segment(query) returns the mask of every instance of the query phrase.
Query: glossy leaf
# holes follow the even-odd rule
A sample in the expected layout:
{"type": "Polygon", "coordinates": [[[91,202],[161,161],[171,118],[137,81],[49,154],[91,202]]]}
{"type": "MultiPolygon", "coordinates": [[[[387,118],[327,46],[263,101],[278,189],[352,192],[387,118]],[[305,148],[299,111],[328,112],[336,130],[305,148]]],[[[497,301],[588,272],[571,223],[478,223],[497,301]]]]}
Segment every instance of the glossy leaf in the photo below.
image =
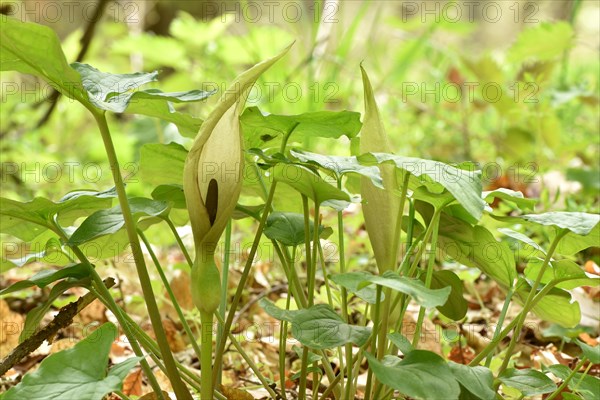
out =
{"type": "MultiPolygon", "coordinates": [[[[112,208],[96,212],[89,216],[77,229],[69,239],[69,243],[73,245],[78,245],[84,243],[101,236],[115,233],[125,226],[125,223],[120,204],[112,208]]],[[[130,198],[129,203],[134,218],[138,218],[148,216],[155,217],[160,215],[169,209],[167,202],[153,200],[144,198],[130,198]]]]}
{"type": "Polygon", "coordinates": [[[303,194],[317,203],[322,203],[326,201],[337,200],[341,200],[340,206],[342,210],[352,198],[345,192],[328,183],[308,168],[294,164],[277,164],[272,168],[273,179],[286,184],[292,187],[300,193],[303,194]]]}
{"type": "Polygon", "coordinates": [[[589,234],[598,224],[600,221],[600,215],[580,212],[549,212],[541,214],[529,214],[521,216],[522,219],[535,223],[547,226],[554,226],[562,229],[566,229],[576,234],[584,236],[589,234]]]}
{"type": "Polygon", "coordinates": [[[588,234],[584,236],[571,232],[568,233],[562,238],[557,247],[557,252],[564,255],[572,255],[588,248],[596,247],[596,248],[600,247],[600,224],[597,224],[588,234]]]}
{"type": "Polygon", "coordinates": [[[139,362],[140,358],[134,357],[114,366],[107,372],[109,353],[113,342],[117,336],[117,328],[111,323],[106,323],[92,333],[73,347],[51,355],[42,361],[37,371],[25,375],[21,383],[7,391],[1,398],[7,400],[33,398],[41,400],[68,399],[100,399],[111,392],[122,389],[123,380],[131,368],[139,362]]]}
{"type": "MultiPolygon", "coordinates": [[[[564,327],[571,328],[576,326],[581,321],[581,310],[578,302],[572,301],[572,297],[570,293],[562,289],[554,288],[543,297],[540,300],[532,309],[537,316],[546,321],[556,323],[564,327]]],[[[519,278],[517,286],[516,296],[513,298],[523,304],[532,288],[523,278],[519,278]]]]}
{"type": "MultiPolygon", "coordinates": [[[[70,65],[81,75],[82,82],[91,103],[99,109],[120,113],[126,112],[130,103],[136,103],[136,110],[144,114],[144,109],[147,102],[151,104],[157,101],[161,102],[168,106],[168,102],[191,102],[203,100],[216,92],[214,91],[207,92],[199,90],[180,92],[165,93],[157,89],[150,89],[140,90],[141,86],[157,80],[158,72],[146,73],[114,74],[102,72],[90,65],[76,62],[70,65]]],[[[155,107],[150,107],[153,114],[159,109],[155,107]]],[[[169,108],[166,108],[168,112],[163,119],[168,120],[169,108]]]]}
{"type": "Polygon", "coordinates": [[[451,291],[451,287],[446,287],[442,289],[429,289],[418,279],[403,277],[392,271],[386,271],[382,276],[372,274],[365,272],[352,272],[341,274],[333,275],[334,281],[346,283],[344,286],[354,286],[360,288],[366,287],[370,284],[375,284],[395,290],[410,296],[420,305],[427,307],[436,307],[445,304],[451,291]]]}
{"type": "Polygon", "coordinates": [[[142,146],[140,165],[141,177],[143,181],[153,185],[170,184],[183,185],[183,175],[184,165],[188,152],[182,145],[175,143],[164,144],[156,143],[149,143],[142,146]]]}
{"type": "Polygon", "coordinates": [[[469,305],[463,296],[463,284],[461,280],[454,272],[447,270],[438,270],[433,272],[430,289],[442,289],[448,287],[452,289],[445,304],[437,307],[438,311],[447,317],[455,321],[460,320],[465,317],[469,305]]]}
{"type": "Polygon", "coordinates": [[[360,161],[368,164],[377,163],[392,163],[395,167],[416,177],[428,178],[432,181],[440,184],[451,193],[458,202],[477,220],[481,218],[485,203],[482,199],[482,191],[481,172],[472,170],[461,169],[441,162],[411,157],[400,156],[388,153],[378,153],[372,152],[359,157],[360,161]]]}
{"type": "Polygon", "coordinates": [[[90,104],[87,100],[87,95],[82,85],[80,75],[68,65],[57,34],[49,27],[39,24],[20,21],[11,17],[3,16],[0,20],[0,71],[16,71],[27,74],[31,74],[42,78],[51,84],[54,88],[67,97],[76,99],[85,104],[90,104]]]}
{"type": "MultiPolygon", "coordinates": [[[[548,268],[546,268],[540,282],[546,284],[552,281],[560,282],[555,287],[569,290],[581,286],[589,286],[596,287],[600,285],[600,278],[588,276],[582,268],[574,262],[568,259],[565,259],[551,262],[548,268]]],[[[530,260],[525,270],[525,276],[531,280],[535,280],[539,274],[543,263],[543,259],[535,258],[530,260]]]]}
{"type": "Polygon", "coordinates": [[[152,191],[151,195],[154,200],[164,201],[168,201],[172,203],[172,208],[185,209],[186,206],[185,196],[182,185],[171,184],[169,185],[159,185],[152,191]]]}
{"type": "Polygon", "coordinates": [[[292,334],[299,342],[308,347],[319,350],[333,348],[349,343],[353,343],[360,346],[366,343],[371,333],[371,328],[346,324],[340,316],[328,305],[321,304],[300,310],[282,310],[269,301],[263,298],[259,303],[262,308],[270,315],[274,318],[292,323],[292,334]]]}
{"type": "Polygon", "coordinates": [[[600,364],[600,345],[598,344],[594,345],[593,347],[579,340],[576,341],[576,342],[582,350],[584,355],[588,358],[591,363],[596,364],[600,364]]]}
{"type": "Polygon", "coordinates": [[[40,288],[44,288],[51,283],[64,278],[74,278],[79,279],[87,277],[89,274],[88,268],[82,264],[75,264],[77,265],[68,266],[58,270],[44,270],[37,273],[31,277],[29,279],[17,282],[6,288],[0,291],[0,295],[4,295],[31,287],[32,286],[36,286],[40,288]]]}
{"type": "MultiPolygon", "coordinates": [[[[304,215],[302,214],[286,212],[276,212],[278,211],[270,213],[267,219],[266,226],[263,232],[269,239],[278,241],[287,246],[297,246],[305,242],[305,236],[304,215]]],[[[310,224],[309,234],[312,241],[314,229],[314,225],[310,224]]],[[[319,226],[319,234],[324,230],[323,226],[319,226]]]]}
{"type": "Polygon", "coordinates": [[[452,362],[449,362],[448,365],[454,376],[459,383],[473,395],[482,400],[492,400],[496,398],[496,393],[493,387],[493,375],[489,368],[478,366],[472,367],[452,362]]]}
{"type": "Polygon", "coordinates": [[[500,199],[504,201],[512,203],[516,205],[523,210],[532,210],[537,202],[537,199],[525,198],[522,193],[518,191],[514,191],[506,188],[499,188],[492,191],[486,191],[482,192],[482,198],[487,202],[491,204],[495,199],[500,199]]]}
{"type": "MultiPolygon", "coordinates": [[[[356,296],[370,304],[376,304],[377,298],[377,293],[376,289],[374,285],[368,286],[363,286],[364,281],[361,279],[357,279],[355,276],[346,274],[335,274],[328,277],[333,282],[345,288],[350,292],[356,294],[356,296]]],[[[380,300],[383,300],[385,297],[383,293],[381,293],[380,300]]]]}
{"type": "Polygon", "coordinates": [[[325,169],[333,172],[338,180],[347,174],[355,174],[369,178],[373,185],[384,190],[383,181],[379,169],[374,166],[365,166],[359,163],[355,156],[351,156],[347,157],[339,156],[322,155],[301,150],[295,150],[291,149],[290,154],[300,161],[313,164],[325,169]]]}
{"type": "Polygon", "coordinates": [[[406,337],[400,333],[396,332],[387,335],[390,342],[394,344],[403,354],[407,354],[415,350],[410,340],[406,337]]]}
{"type": "Polygon", "coordinates": [[[519,390],[524,396],[530,396],[539,395],[552,392],[556,390],[556,386],[550,378],[541,372],[531,369],[525,369],[519,370],[512,368],[506,370],[499,376],[499,380],[505,385],[519,390]]]}
{"type": "MultiPolygon", "coordinates": [[[[597,400],[598,396],[598,389],[600,386],[600,378],[588,374],[576,373],[569,383],[567,387],[581,397],[575,396],[574,398],[579,399],[581,398],[585,400],[597,400]]],[[[548,367],[548,370],[564,381],[569,375],[573,371],[564,365],[556,364],[548,367]]],[[[564,400],[568,400],[565,396],[566,392],[561,393],[564,400]]]]}
{"type": "Polygon", "coordinates": [[[506,288],[510,287],[517,276],[516,266],[513,254],[506,243],[498,242],[489,230],[481,226],[472,226],[463,221],[446,215],[442,212],[440,223],[438,246],[446,255],[466,266],[479,268],[483,272],[506,288]]]}
{"type": "Polygon", "coordinates": [[[301,138],[320,137],[337,139],[344,135],[350,138],[355,137],[361,129],[360,113],[348,111],[338,111],[340,112],[327,111],[309,112],[297,115],[286,115],[264,114],[256,107],[248,107],[240,117],[245,137],[272,137],[287,134],[293,128],[292,138],[296,140],[301,138]]]}
{"type": "Polygon", "coordinates": [[[402,360],[394,356],[385,356],[381,362],[368,353],[364,353],[369,361],[369,366],[379,381],[403,394],[416,399],[431,399],[438,398],[442,392],[447,400],[458,399],[460,392],[460,387],[451,370],[443,359],[435,353],[423,350],[414,350],[406,355],[402,360]]]}
{"type": "Polygon", "coordinates": [[[60,224],[64,226],[70,225],[79,217],[88,215],[93,211],[109,207],[112,202],[111,198],[116,196],[114,189],[101,192],[91,191],[77,191],[69,193],[56,203],[40,196],[28,202],[21,202],[5,198],[0,198],[0,226],[1,232],[10,234],[25,241],[30,241],[39,235],[47,229],[53,228],[52,220],[57,217],[60,224]]]}

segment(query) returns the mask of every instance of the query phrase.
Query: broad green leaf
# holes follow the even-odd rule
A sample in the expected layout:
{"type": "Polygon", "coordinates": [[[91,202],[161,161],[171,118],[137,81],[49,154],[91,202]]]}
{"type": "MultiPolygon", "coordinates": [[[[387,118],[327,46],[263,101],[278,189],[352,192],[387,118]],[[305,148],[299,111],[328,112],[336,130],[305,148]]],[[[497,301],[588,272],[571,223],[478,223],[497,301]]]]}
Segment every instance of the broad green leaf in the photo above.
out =
{"type": "MultiPolygon", "coordinates": [[[[287,246],[297,246],[304,243],[305,239],[304,214],[285,212],[279,212],[277,211],[270,214],[267,219],[266,226],[263,233],[270,239],[278,241],[287,246]]],[[[310,224],[309,234],[312,241],[314,229],[313,224],[310,224]]],[[[319,226],[319,233],[323,232],[323,226],[319,226]]]]}
{"type": "Polygon", "coordinates": [[[49,27],[34,23],[22,22],[14,18],[3,16],[0,20],[0,71],[16,71],[27,74],[31,74],[42,78],[51,84],[54,88],[67,97],[76,99],[84,104],[89,104],[86,93],[83,88],[79,74],[68,65],[58,37],[54,31],[49,27]]]}
{"type": "MultiPolygon", "coordinates": [[[[446,287],[450,287],[451,291],[445,304],[437,307],[438,311],[447,317],[455,321],[462,319],[467,314],[468,304],[463,295],[463,284],[459,277],[454,272],[447,270],[433,271],[430,289],[441,289],[446,287]]],[[[425,279],[424,274],[421,280],[425,279]]]]}
{"type": "Polygon", "coordinates": [[[410,340],[406,337],[400,333],[396,332],[387,335],[387,336],[391,343],[392,343],[405,355],[415,350],[410,340]]]}
{"type": "Polygon", "coordinates": [[[74,287],[84,287],[91,281],[85,278],[77,280],[66,279],[56,283],[51,289],[47,299],[43,302],[28,312],[26,318],[23,328],[19,337],[19,342],[22,342],[32,335],[36,332],[40,323],[54,301],[59,297],[67,290],[74,287]]]}
{"type": "Polygon", "coordinates": [[[69,193],[56,203],[44,198],[38,197],[28,202],[21,202],[0,197],[0,226],[1,232],[10,234],[25,241],[30,241],[46,230],[53,227],[53,219],[58,215],[58,222],[64,226],[70,225],[79,217],[88,215],[93,211],[110,207],[112,202],[111,198],[116,196],[114,189],[101,192],[89,191],[77,191],[69,193]]]}
{"type": "MultiPolygon", "coordinates": [[[[578,302],[572,301],[572,297],[570,293],[561,289],[553,288],[531,309],[537,316],[546,321],[556,323],[564,327],[571,328],[580,323],[581,317],[581,310],[578,302]]],[[[519,278],[517,285],[516,296],[513,298],[523,304],[530,293],[531,287],[523,278],[519,278]]]]}
{"type": "MultiPolygon", "coordinates": [[[[363,284],[364,282],[362,278],[358,278],[354,275],[342,274],[335,274],[328,276],[330,280],[338,285],[342,286],[351,292],[355,294],[361,299],[365,301],[370,304],[376,304],[377,300],[377,292],[376,288],[372,285],[364,287],[363,284]]],[[[380,300],[383,300],[385,297],[383,293],[381,293],[380,300]]]]}
{"type": "Polygon", "coordinates": [[[525,198],[521,192],[508,189],[504,188],[499,188],[492,191],[486,191],[482,192],[482,198],[488,203],[493,203],[494,199],[500,199],[504,201],[513,203],[523,210],[533,210],[537,200],[529,198],[525,198]]]}
{"type": "Polygon", "coordinates": [[[493,375],[489,368],[478,366],[472,367],[452,362],[449,362],[448,365],[457,381],[473,395],[482,400],[495,400],[496,392],[493,387],[493,375]]]}
{"type": "Polygon", "coordinates": [[[44,288],[49,284],[58,280],[69,277],[79,279],[86,278],[89,274],[89,270],[84,264],[77,264],[76,265],[68,266],[58,270],[44,270],[39,272],[27,280],[20,281],[0,291],[0,295],[4,295],[27,288],[32,286],[36,286],[40,288],[44,288]]]}
{"type": "Polygon", "coordinates": [[[458,399],[460,392],[460,387],[451,370],[443,359],[435,353],[423,350],[414,350],[406,355],[402,360],[394,356],[386,356],[380,361],[370,354],[365,353],[369,362],[369,366],[379,381],[403,394],[416,399],[437,399],[443,393],[446,400],[458,399]]]}
{"type": "Polygon", "coordinates": [[[534,249],[538,252],[544,255],[546,254],[546,251],[539,245],[534,241],[527,236],[521,233],[508,228],[498,228],[498,231],[511,238],[526,244],[534,249]]]}
{"type": "Polygon", "coordinates": [[[262,308],[270,315],[274,318],[292,323],[292,335],[301,343],[310,348],[319,350],[333,348],[349,343],[353,343],[359,346],[365,344],[371,333],[371,328],[357,326],[346,324],[340,316],[328,305],[321,304],[300,310],[282,310],[269,301],[263,298],[259,303],[262,308]]]}
{"type": "MultiPolygon", "coordinates": [[[[145,105],[147,102],[151,104],[158,101],[164,103],[167,107],[166,118],[170,112],[169,102],[190,102],[202,100],[215,93],[215,91],[209,92],[198,90],[179,92],[165,93],[157,89],[150,89],[140,90],[140,86],[157,80],[158,72],[147,73],[115,74],[105,73],[87,64],[79,63],[74,63],[70,65],[80,74],[83,85],[87,92],[90,102],[99,109],[120,113],[127,112],[130,103],[137,103],[136,110],[144,114],[145,105]]],[[[150,106],[151,113],[155,113],[159,108],[150,106]]]]}
{"type": "MultiPolygon", "coordinates": [[[[364,163],[368,164],[377,163],[392,163],[396,168],[409,173],[414,176],[423,179],[426,177],[432,181],[440,184],[451,193],[458,202],[477,220],[481,218],[485,203],[482,199],[482,191],[481,172],[479,171],[462,169],[437,161],[408,157],[400,156],[388,153],[381,153],[371,152],[360,156],[359,160],[364,163]]],[[[423,180],[424,185],[428,180],[423,180]]]]}
{"type": "Polygon", "coordinates": [[[519,217],[531,222],[547,226],[554,226],[562,229],[566,229],[578,235],[586,236],[597,226],[600,221],[600,215],[580,212],[548,212],[541,214],[529,214],[519,217]]]}
{"type": "Polygon", "coordinates": [[[109,352],[112,344],[118,334],[116,326],[111,323],[106,323],[71,348],[51,355],[41,362],[39,369],[24,376],[22,382],[9,390],[2,396],[2,400],[13,400],[29,399],[44,400],[67,399],[101,399],[111,392],[122,389],[122,383],[129,370],[141,359],[136,357],[127,360],[122,363],[112,367],[107,374],[109,352]]]}
{"type": "MultiPolygon", "coordinates": [[[[372,183],[371,178],[361,177],[361,187],[360,191],[363,201],[362,208],[365,225],[374,254],[379,272],[394,270],[398,260],[393,258],[399,253],[395,227],[399,214],[400,198],[393,192],[399,186],[394,168],[389,165],[378,165],[383,182],[383,186],[387,189],[382,189],[372,183]]],[[[361,71],[363,87],[365,112],[360,136],[359,149],[360,154],[371,152],[392,152],[375,98],[372,86],[367,74],[361,64],[361,71]]]]}
{"type": "Polygon", "coordinates": [[[360,289],[371,284],[375,284],[395,290],[410,296],[419,304],[427,308],[440,306],[445,304],[451,291],[451,287],[446,287],[442,289],[428,289],[421,280],[401,276],[394,272],[390,271],[386,271],[383,275],[373,275],[367,272],[352,272],[333,275],[334,282],[340,282],[347,286],[354,286],[360,289]]]}
{"type": "Polygon", "coordinates": [[[188,152],[182,145],[175,143],[164,144],[156,143],[149,143],[142,146],[141,151],[140,167],[141,177],[143,181],[153,185],[170,184],[183,185],[183,173],[184,165],[188,152]]]}
{"type": "Polygon", "coordinates": [[[573,339],[578,338],[580,334],[585,333],[592,335],[594,334],[594,329],[590,327],[579,325],[573,328],[566,328],[561,326],[557,324],[551,324],[549,327],[542,330],[542,335],[546,338],[559,338],[566,342],[570,343],[573,339]]]}
{"type": "MultiPolygon", "coordinates": [[[[115,233],[121,229],[125,223],[120,204],[112,208],[95,212],[86,219],[83,222],[72,235],[69,240],[69,244],[78,245],[84,243],[101,236],[115,233]]],[[[138,219],[145,216],[155,217],[160,215],[169,209],[168,203],[144,198],[130,198],[129,203],[134,218],[138,219]]]]}
{"type": "Polygon", "coordinates": [[[300,161],[313,164],[333,172],[338,180],[347,174],[355,174],[369,178],[373,185],[384,190],[383,183],[379,168],[373,166],[365,166],[359,163],[355,156],[343,157],[345,156],[335,156],[323,155],[300,150],[291,149],[290,154],[300,161]]]}
{"type": "Polygon", "coordinates": [[[533,369],[525,369],[519,370],[512,368],[506,370],[499,376],[499,380],[505,385],[516,389],[526,396],[530,396],[539,395],[552,392],[556,390],[556,386],[550,378],[541,372],[533,369]]]}
{"type": "MultiPolygon", "coordinates": [[[[43,262],[59,266],[67,265],[71,261],[68,255],[63,252],[61,244],[56,236],[51,233],[51,231],[47,231],[47,234],[43,234],[34,239],[35,242],[45,237],[49,234],[52,235],[45,243],[43,250],[33,253],[32,251],[17,258],[9,258],[8,255],[11,255],[8,250],[15,244],[4,241],[3,244],[3,248],[4,252],[0,266],[0,273],[16,266],[21,267],[29,263],[40,260],[43,262]]],[[[18,249],[23,247],[17,245],[16,248],[18,249]]]]}
{"type": "Polygon", "coordinates": [[[600,224],[597,224],[588,234],[584,236],[571,232],[567,233],[560,241],[557,247],[557,253],[564,255],[572,255],[591,247],[600,247],[600,224]]]}
{"type": "Polygon", "coordinates": [[[573,30],[569,23],[564,21],[551,23],[549,22],[543,22],[532,27],[522,31],[509,51],[509,61],[514,62],[522,62],[530,60],[541,61],[547,61],[552,60],[562,55],[564,51],[572,47],[574,43],[574,35],[573,30]]]}
{"type": "Polygon", "coordinates": [[[582,350],[584,355],[588,358],[591,363],[596,364],[600,364],[600,345],[596,344],[594,347],[590,346],[583,342],[579,340],[576,340],[576,342],[582,350]]]}
{"type": "MultiPolygon", "coordinates": [[[[600,278],[589,277],[582,268],[574,262],[565,258],[563,260],[553,261],[550,264],[545,270],[540,282],[543,284],[547,284],[552,281],[559,281],[556,287],[569,290],[581,286],[590,286],[595,287],[600,285],[600,278]]],[[[527,278],[533,281],[536,279],[543,264],[543,260],[538,258],[533,258],[528,263],[524,273],[527,278]]]]}
{"type": "Polygon", "coordinates": [[[12,235],[24,241],[30,241],[51,227],[51,223],[49,219],[51,217],[55,204],[46,198],[38,197],[28,202],[21,202],[1,197],[0,200],[0,232],[12,235]]]}
{"type": "Polygon", "coordinates": [[[446,255],[466,266],[479,268],[484,273],[499,283],[505,288],[511,287],[517,276],[517,272],[513,254],[506,243],[498,242],[489,230],[481,226],[472,226],[463,221],[446,215],[442,212],[440,223],[438,246],[446,255]]]}
{"type": "Polygon", "coordinates": [[[170,103],[161,98],[154,98],[152,99],[145,99],[141,100],[135,99],[129,103],[125,113],[143,115],[150,117],[158,118],[164,121],[170,122],[176,125],[181,135],[187,137],[194,138],[204,120],[194,117],[186,113],[176,111],[170,103]]]}
{"type": "Polygon", "coordinates": [[[345,192],[328,183],[308,168],[294,164],[277,164],[272,168],[273,179],[280,182],[285,183],[311,199],[316,203],[322,204],[326,201],[341,200],[341,209],[345,208],[344,202],[351,202],[350,196],[345,192]]]}
{"type": "Polygon", "coordinates": [[[185,196],[182,185],[170,184],[158,185],[152,192],[151,195],[154,200],[164,201],[168,201],[172,202],[172,207],[179,209],[185,209],[186,205],[185,196]]]}
{"type": "Polygon", "coordinates": [[[307,347],[319,350],[334,348],[349,343],[353,343],[359,346],[364,345],[370,336],[371,332],[371,328],[346,324],[343,320],[329,305],[317,305],[306,309],[298,310],[294,315],[292,319],[292,333],[294,337],[307,347]]]}
{"type": "Polygon", "coordinates": [[[292,138],[296,140],[303,138],[320,137],[337,139],[344,135],[350,138],[355,137],[361,129],[360,113],[348,111],[342,111],[338,112],[328,111],[309,112],[297,115],[288,115],[264,114],[256,107],[248,107],[241,116],[241,122],[245,136],[250,143],[259,144],[255,138],[259,137],[263,140],[286,134],[293,130],[292,138]]]}

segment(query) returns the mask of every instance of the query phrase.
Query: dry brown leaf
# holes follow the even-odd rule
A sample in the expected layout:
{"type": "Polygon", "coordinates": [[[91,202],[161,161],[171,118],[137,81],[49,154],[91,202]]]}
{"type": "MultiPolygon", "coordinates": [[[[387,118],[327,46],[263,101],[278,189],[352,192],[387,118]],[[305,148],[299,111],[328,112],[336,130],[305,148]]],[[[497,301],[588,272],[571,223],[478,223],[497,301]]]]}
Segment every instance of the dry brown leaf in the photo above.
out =
{"type": "MultiPolygon", "coordinates": [[[[172,351],[176,353],[185,350],[187,347],[180,332],[172,321],[168,319],[163,319],[162,321],[163,325],[169,346],[172,351]]],[[[156,338],[151,324],[148,322],[142,325],[142,329],[151,337],[156,340],[156,338]]]]}
{"type": "Polygon", "coordinates": [[[141,368],[137,367],[131,371],[126,377],[123,382],[123,393],[127,395],[133,395],[138,396],[142,395],[142,388],[143,374],[141,368]]]}
{"type": "Polygon", "coordinates": [[[49,354],[53,354],[73,347],[78,341],[79,340],[75,340],[72,338],[65,338],[53,341],[50,350],[49,354]]]}
{"type": "Polygon", "coordinates": [[[453,346],[448,356],[448,359],[457,363],[466,365],[470,363],[474,359],[476,354],[472,348],[468,346],[453,346]]]}
{"type": "MultiPolygon", "coordinates": [[[[150,392],[140,397],[139,398],[138,400],[158,400],[158,398],[154,392],[150,392]]],[[[164,391],[162,391],[163,397],[166,399],[170,399],[170,397],[168,393],[164,391]]]]}
{"type": "Polygon", "coordinates": [[[4,300],[0,300],[0,358],[3,358],[18,345],[19,341],[18,340],[22,330],[25,318],[21,314],[13,312],[4,300]]]}
{"type": "Polygon", "coordinates": [[[188,272],[183,270],[178,270],[175,275],[172,279],[170,283],[171,288],[178,303],[181,308],[185,310],[192,310],[194,307],[192,299],[190,283],[190,277],[188,272]]]}
{"type": "Polygon", "coordinates": [[[254,400],[254,397],[249,393],[247,391],[235,388],[228,387],[221,385],[221,393],[229,400],[254,400]]]}

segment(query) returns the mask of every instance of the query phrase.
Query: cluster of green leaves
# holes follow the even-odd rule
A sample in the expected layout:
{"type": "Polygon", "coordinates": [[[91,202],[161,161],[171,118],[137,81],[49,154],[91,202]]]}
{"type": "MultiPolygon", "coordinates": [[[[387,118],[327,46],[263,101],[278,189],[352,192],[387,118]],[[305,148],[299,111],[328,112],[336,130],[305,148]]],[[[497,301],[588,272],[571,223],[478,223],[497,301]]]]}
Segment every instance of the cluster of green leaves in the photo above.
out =
{"type": "MultiPolygon", "coordinates": [[[[416,398],[434,398],[442,391],[449,398],[495,398],[498,385],[515,389],[525,396],[554,392],[558,389],[545,372],[551,372],[565,381],[578,380],[571,389],[586,400],[596,380],[582,373],[581,377],[554,365],[546,371],[508,369],[512,346],[505,353],[506,364],[495,371],[478,363],[497,348],[499,333],[471,367],[452,363],[429,351],[417,349],[419,334],[411,344],[402,334],[402,317],[411,301],[421,306],[420,322],[425,309],[434,309],[455,322],[464,319],[467,309],[459,276],[450,269],[434,269],[435,255],[425,256],[425,246],[437,246],[448,256],[464,266],[476,268],[497,284],[524,307],[509,329],[518,333],[529,310],[544,320],[572,328],[580,322],[580,309],[568,290],[581,286],[597,286],[599,280],[591,278],[569,257],[598,243],[600,236],[600,215],[578,212],[520,213],[533,205],[519,193],[506,190],[483,192],[481,174],[469,163],[455,165],[383,152],[355,153],[351,156],[324,155],[289,146],[287,142],[351,140],[355,149],[362,127],[359,112],[312,111],[297,115],[268,114],[252,106],[240,116],[246,148],[246,178],[237,215],[262,220],[256,241],[263,235],[276,246],[297,309],[291,309],[291,299],[284,309],[264,300],[260,303],[269,315],[291,326],[291,335],[302,344],[301,392],[306,389],[306,374],[328,375],[331,390],[340,399],[352,388],[354,369],[365,357],[375,378],[367,393],[375,398],[391,398],[394,391],[416,398]],[[337,211],[339,244],[344,243],[342,210],[364,195],[360,181],[401,199],[410,211],[403,221],[387,221],[406,234],[409,249],[391,269],[376,274],[362,270],[333,273],[325,267],[320,240],[334,232],[320,218],[321,207],[337,211]],[[503,235],[536,249],[523,274],[518,273],[515,258],[506,241],[498,241],[491,230],[479,223],[483,220],[503,222],[503,235]],[[546,228],[552,243],[548,249],[517,230],[517,226],[546,228]],[[347,313],[352,298],[375,311],[358,324],[351,323],[347,313]],[[376,340],[381,322],[382,304],[388,303],[399,315],[383,333],[383,340],[376,340]],[[315,304],[317,268],[320,264],[328,295],[326,304],[315,304]],[[510,218],[488,206],[497,198],[512,205],[517,212],[510,218]],[[294,255],[300,246],[306,247],[307,278],[300,275],[294,255]],[[335,375],[327,358],[337,349],[347,368],[335,375]],[[390,185],[382,171],[390,171],[396,180],[390,185]],[[308,203],[313,202],[315,213],[311,218],[308,203]],[[360,350],[355,358],[352,353],[353,345],[360,350]]],[[[60,269],[48,270],[3,290],[4,295],[33,286],[44,287],[54,283],[49,300],[27,316],[27,332],[32,333],[55,298],[74,285],[92,288],[93,273],[88,260],[80,259],[84,246],[96,246],[98,262],[120,253],[129,244],[122,207],[112,204],[117,192],[112,189],[100,192],[77,190],[55,202],[40,196],[26,203],[3,198],[0,210],[2,232],[23,241],[42,243],[43,252],[3,261],[2,271],[53,255],[60,269]]],[[[35,75],[52,83],[62,94],[75,99],[88,109],[148,115],[175,124],[182,136],[193,136],[203,121],[172,109],[172,103],[200,101],[213,93],[198,90],[165,93],[155,89],[138,90],[139,86],[155,80],[156,73],[108,74],[86,64],[68,64],[55,34],[50,29],[10,19],[2,20],[0,55],[1,69],[35,75]]],[[[26,395],[43,385],[53,397],[68,396],[75,382],[66,378],[74,370],[78,370],[76,385],[83,385],[94,399],[119,389],[125,373],[140,359],[134,358],[106,372],[107,346],[114,338],[114,327],[106,325],[99,330],[103,337],[98,355],[86,368],[80,366],[83,354],[89,362],[90,337],[71,350],[48,357],[40,369],[1,397],[7,399],[26,395]]],[[[156,223],[186,223],[185,198],[182,188],[186,146],[174,143],[150,143],[141,147],[141,178],[152,186],[151,197],[131,197],[127,200],[139,233],[156,223]]],[[[581,345],[584,356],[592,362],[598,362],[598,349],[581,345]]],[[[527,40],[526,34],[514,47],[515,58],[527,40]]]]}

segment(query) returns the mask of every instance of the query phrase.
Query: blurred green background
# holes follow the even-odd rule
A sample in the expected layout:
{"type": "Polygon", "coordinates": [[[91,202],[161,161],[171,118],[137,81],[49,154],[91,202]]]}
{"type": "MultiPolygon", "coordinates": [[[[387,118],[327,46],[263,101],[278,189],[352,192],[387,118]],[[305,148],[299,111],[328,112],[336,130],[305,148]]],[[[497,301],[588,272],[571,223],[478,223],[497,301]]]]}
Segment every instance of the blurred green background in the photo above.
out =
{"type": "MultiPolygon", "coordinates": [[[[600,5],[597,1],[301,1],[264,2],[208,1],[142,1],[100,2],[104,15],[94,23],[95,1],[0,1],[1,13],[51,26],[60,37],[69,61],[75,61],[85,42],[90,45],[82,61],[103,71],[117,73],[160,70],[159,81],[153,84],[166,92],[199,88],[224,90],[238,73],[296,41],[291,53],[264,75],[250,96],[249,105],[257,105],[265,113],[297,114],[320,110],[364,111],[359,66],[361,61],[371,76],[387,131],[396,153],[450,162],[475,161],[482,165],[486,187],[503,186],[526,192],[530,197],[542,197],[543,208],[598,211],[600,186],[599,157],[600,142],[598,88],[600,35],[599,31],[600,5]],[[83,35],[93,23],[93,35],[83,35]]],[[[41,194],[55,199],[76,188],[106,189],[113,185],[99,134],[87,111],[69,99],[61,98],[47,120],[52,89],[34,77],[3,72],[1,112],[2,196],[25,200],[41,194]]],[[[145,184],[138,172],[141,145],[151,142],[190,144],[191,139],[182,137],[173,125],[143,116],[110,115],[110,124],[130,194],[147,196],[152,187],[145,184]]],[[[312,151],[344,155],[350,152],[349,141],[300,143],[312,151]]],[[[178,105],[177,109],[205,118],[219,95],[198,103],[178,105]]]]}

